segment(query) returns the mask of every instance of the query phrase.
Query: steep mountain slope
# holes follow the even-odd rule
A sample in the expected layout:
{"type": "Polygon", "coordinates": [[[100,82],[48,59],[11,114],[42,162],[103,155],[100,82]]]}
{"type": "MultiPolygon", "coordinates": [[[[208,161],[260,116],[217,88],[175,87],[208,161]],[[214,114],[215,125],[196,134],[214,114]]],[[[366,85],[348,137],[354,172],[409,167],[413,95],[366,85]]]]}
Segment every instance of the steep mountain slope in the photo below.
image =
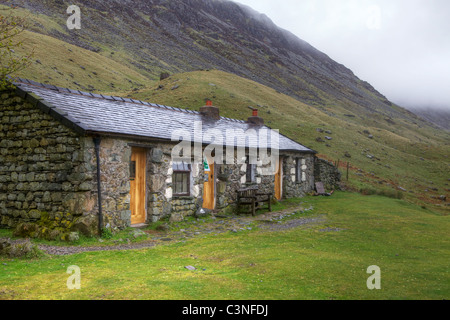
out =
{"type": "Polygon", "coordinates": [[[414,113],[431,122],[448,131],[450,131],[450,109],[446,109],[426,108],[418,108],[413,110],[414,113]]]}
{"type": "Polygon", "coordinates": [[[14,4],[24,8],[36,17],[32,30],[46,34],[101,54],[125,64],[154,79],[163,71],[174,73],[208,69],[218,69],[257,81],[312,105],[332,110],[337,104],[353,114],[383,113],[386,117],[410,117],[397,108],[392,108],[392,104],[369,84],[357,78],[353,72],[287,31],[280,29],[265,16],[237,3],[221,0],[139,0],[135,1],[117,0],[108,1],[92,0],[81,0],[76,3],[82,11],[82,29],[69,31],[65,26],[68,15],[65,10],[73,2],[60,0],[33,1],[13,0],[14,4]]]}

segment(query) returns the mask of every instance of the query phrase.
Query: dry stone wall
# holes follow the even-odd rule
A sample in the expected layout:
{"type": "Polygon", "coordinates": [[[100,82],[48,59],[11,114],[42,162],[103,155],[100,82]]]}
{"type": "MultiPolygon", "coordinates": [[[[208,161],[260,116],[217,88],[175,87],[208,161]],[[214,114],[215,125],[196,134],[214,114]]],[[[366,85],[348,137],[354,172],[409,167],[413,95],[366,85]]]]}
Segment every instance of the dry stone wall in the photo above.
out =
{"type": "Polygon", "coordinates": [[[36,107],[37,101],[29,101],[16,95],[14,91],[2,91],[0,97],[0,226],[13,228],[20,223],[38,221],[43,216],[56,226],[73,225],[76,219],[83,215],[92,185],[93,175],[84,167],[84,139],[78,134],[36,107]]]}
{"type": "Polygon", "coordinates": [[[315,158],[314,167],[314,176],[316,182],[322,182],[326,190],[334,190],[340,188],[341,174],[334,164],[326,160],[318,158],[315,158]]]}

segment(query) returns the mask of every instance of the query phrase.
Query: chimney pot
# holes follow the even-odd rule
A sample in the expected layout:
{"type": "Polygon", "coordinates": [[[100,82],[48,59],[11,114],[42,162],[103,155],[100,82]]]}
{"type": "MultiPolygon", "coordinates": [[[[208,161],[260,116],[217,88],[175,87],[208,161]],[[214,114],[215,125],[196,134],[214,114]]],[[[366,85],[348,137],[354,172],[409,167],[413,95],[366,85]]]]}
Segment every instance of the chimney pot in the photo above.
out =
{"type": "Polygon", "coordinates": [[[200,112],[202,116],[216,120],[220,120],[220,112],[218,107],[213,106],[212,101],[208,99],[207,101],[206,99],[206,105],[200,108],[200,112]]]}
{"type": "Polygon", "coordinates": [[[251,117],[249,117],[247,123],[259,126],[263,126],[264,124],[264,119],[258,116],[258,109],[253,109],[252,107],[252,112],[253,112],[251,117]]]}

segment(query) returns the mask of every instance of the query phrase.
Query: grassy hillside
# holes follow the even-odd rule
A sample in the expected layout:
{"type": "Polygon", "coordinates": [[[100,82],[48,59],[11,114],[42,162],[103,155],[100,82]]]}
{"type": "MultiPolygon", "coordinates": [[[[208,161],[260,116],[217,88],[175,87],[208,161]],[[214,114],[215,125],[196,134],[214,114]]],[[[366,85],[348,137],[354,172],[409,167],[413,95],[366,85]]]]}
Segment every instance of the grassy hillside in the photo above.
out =
{"type": "Polygon", "coordinates": [[[34,58],[29,68],[18,73],[14,76],[24,77],[33,80],[54,85],[87,91],[98,91],[102,92],[115,91],[118,87],[122,90],[129,90],[147,85],[149,82],[148,78],[136,71],[128,67],[109,58],[85,49],[80,48],[48,36],[32,32],[26,31],[20,36],[23,43],[23,47],[16,50],[18,55],[27,52],[34,51],[34,58]]]}
{"type": "MultiPolygon", "coordinates": [[[[298,213],[285,220],[285,224],[264,225],[270,230],[252,224],[252,230],[215,234],[201,235],[187,241],[174,242],[143,250],[96,252],[31,260],[17,259],[0,259],[0,299],[93,299],[170,300],[174,299],[213,300],[275,300],[318,299],[322,300],[345,299],[370,300],[401,299],[413,300],[418,299],[448,299],[450,295],[448,268],[448,218],[400,200],[338,192],[331,198],[315,197],[290,201],[283,205],[296,207],[304,200],[303,206],[315,208],[305,214],[298,213]],[[69,276],[65,271],[72,265],[79,266],[81,273],[81,290],[68,290],[66,284],[69,276]],[[368,290],[366,284],[368,278],[367,267],[377,265],[381,270],[381,290],[368,290]],[[270,227],[282,227],[301,218],[311,221],[298,227],[273,231],[270,227]],[[193,266],[198,269],[190,272],[184,266],[193,266]]],[[[204,222],[197,221],[193,228],[204,222]]]]}

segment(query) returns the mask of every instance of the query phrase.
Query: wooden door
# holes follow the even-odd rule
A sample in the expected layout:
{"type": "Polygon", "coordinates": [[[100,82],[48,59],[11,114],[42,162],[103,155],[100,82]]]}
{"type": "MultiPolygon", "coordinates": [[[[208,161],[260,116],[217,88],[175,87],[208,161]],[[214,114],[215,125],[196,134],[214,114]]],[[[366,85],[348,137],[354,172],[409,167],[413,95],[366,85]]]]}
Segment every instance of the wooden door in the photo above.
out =
{"type": "Polygon", "coordinates": [[[204,182],[203,203],[203,208],[213,210],[215,209],[215,168],[214,161],[212,161],[208,159],[209,171],[210,172],[205,171],[205,175],[208,175],[208,181],[204,182]]]}
{"type": "Polygon", "coordinates": [[[275,175],[275,196],[277,200],[281,200],[282,198],[282,182],[283,178],[282,169],[282,162],[280,158],[277,162],[277,171],[275,175]]]}
{"type": "Polygon", "coordinates": [[[130,193],[131,223],[132,225],[144,223],[146,222],[146,158],[147,150],[140,148],[132,148],[132,152],[130,168],[130,193]]]}

